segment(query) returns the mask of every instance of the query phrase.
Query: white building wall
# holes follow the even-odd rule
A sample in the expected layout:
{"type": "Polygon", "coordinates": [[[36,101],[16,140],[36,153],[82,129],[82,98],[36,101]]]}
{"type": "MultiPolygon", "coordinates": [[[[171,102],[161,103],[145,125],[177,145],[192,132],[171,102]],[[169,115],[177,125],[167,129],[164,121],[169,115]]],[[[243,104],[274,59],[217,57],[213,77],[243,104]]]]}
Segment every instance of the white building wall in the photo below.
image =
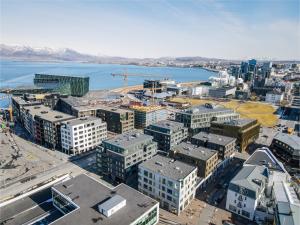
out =
{"type": "Polygon", "coordinates": [[[83,120],[81,124],[77,124],[73,126],[65,122],[61,127],[61,137],[62,149],[65,153],[73,155],[78,154],[94,149],[97,145],[101,144],[101,142],[107,138],[107,124],[98,118],[90,122],[89,120],[85,121],[83,120]]]}
{"type": "Polygon", "coordinates": [[[227,194],[226,205],[226,209],[229,211],[239,215],[248,219],[253,220],[257,204],[257,199],[253,199],[246,196],[240,194],[229,189],[228,188],[227,194]],[[249,218],[242,215],[242,210],[248,211],[250,215],[249,218]],[[230,205],[236,208],[235,212],[230,206],[230,205]],[[238,207],[238,204],[241,203],[241,207],[238,207]]]}
{"type": "Polygon", "coordinates": [[[196,189],[197,168],[192,172],[185,178],[180,182],[164,176],[158,173],[155,173],[145,168],[140,165],[139,168],[139,184],[138,189],[143,193],[153,198],[159,200],[161,207],[166,207],[168,204],[168,210],[176,214],[179,214],[187,207],[191,200],[195,197],[196,189]],[[144,171],[148,171],[148,176],[144,176],[144,171]],[[149,173],[152,173],[152,179],[149,178],[149,173]],[[168,189],[172,191],[172,194],[168,193],[168,189]],[[172,186],[169,185],[169,181],[172,182],[172,186]],[[144,179],[145,177],[148,181],[146,183],[144,179]],[[163,184],[163,179],[165,179],[165,184],[163,184]],[[151,184],[148,183],[150,179],[151,180],[151,184]],[[167,196],[172,197],[169,200],[167,196]]]}
{"type": "Polygon", "coordinates": [[[283,100],[284,96],[283,94],[278,94],[268,93],[267,92],[265,101],[269,103],[276,104],[278,104],[283,100]]]}

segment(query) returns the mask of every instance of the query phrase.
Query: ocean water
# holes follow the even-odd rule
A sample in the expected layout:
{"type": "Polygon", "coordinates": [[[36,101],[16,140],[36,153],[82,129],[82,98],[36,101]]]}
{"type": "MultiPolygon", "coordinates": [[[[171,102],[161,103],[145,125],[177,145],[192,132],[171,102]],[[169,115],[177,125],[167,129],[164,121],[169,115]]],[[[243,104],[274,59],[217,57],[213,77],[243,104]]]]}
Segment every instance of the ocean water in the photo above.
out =
{"type": "MultiPolygon", "coordinates": [[[[130,65],[100,64],[94,64],[71,62],[61,62],[57,63],[47,62],[8,61],[6,60],[0,60],[0,87],[7,87],[28,86],[33,85],[34,74],[37,73],[58,74],[65,75],[82,75],[90,77],[90,90],[107,89],[122,87],[125,83],[122,77],[112,77],[110,73],[128,73],[135,74],[158,75],[176,80],[178,82],[183,82],[199,80],[206,80],[216,73],[199,68],[186,68],[164,67],[150,67],[130,65]]],[[[139,77],[136,76],[128,78],[128,85],[133,85],[142,84],[144,80],[148,78],[148,77],[139,77]]],[[[8,103],[8,99],[1,99],[0,106],[5,108],[8,103]]],[[[148,76],[151,78],[156,78],[153,76],[148,76]]]]}

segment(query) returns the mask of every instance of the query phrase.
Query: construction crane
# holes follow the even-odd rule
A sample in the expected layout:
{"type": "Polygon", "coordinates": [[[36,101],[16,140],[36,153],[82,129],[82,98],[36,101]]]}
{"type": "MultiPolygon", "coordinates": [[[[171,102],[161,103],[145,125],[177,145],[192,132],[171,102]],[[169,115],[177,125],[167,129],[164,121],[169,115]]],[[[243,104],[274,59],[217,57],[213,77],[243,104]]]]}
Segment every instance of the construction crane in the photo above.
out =
{"type": "MultiPolygon", "coordinates": [[[[110,74],[114,77],[120,76],[118,77],[123,77],[124,83],[124,87],[127,87],[128,85],[128,77],[149,77],[154,78],[154,77],[166,79],[170,79],[168,78],[170,77],[161,75],[153,74],[136,74],[128,73],[124,72],[126,73],[112,73],[110,74]]],[[[154,94],[155,94],[157,89],[161,89],[155,86],[155,82],[152,83],[151,92],[152,98],[152,102],[154,102],[154,94]]]]}

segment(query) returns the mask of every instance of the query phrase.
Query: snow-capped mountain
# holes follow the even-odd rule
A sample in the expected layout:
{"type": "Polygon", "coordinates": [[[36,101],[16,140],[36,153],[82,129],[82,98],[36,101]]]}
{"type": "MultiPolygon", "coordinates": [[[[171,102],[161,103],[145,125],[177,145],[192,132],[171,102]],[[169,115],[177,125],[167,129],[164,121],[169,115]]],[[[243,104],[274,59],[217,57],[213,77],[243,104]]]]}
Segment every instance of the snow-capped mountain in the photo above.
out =
{"type": "Polygon", "coordinates": [[[0,58],[14,59],[37,60],[45,60],[78,61],[94,61],[98,58],[95,56],[80,53],[74,50],[66,48],[62,49],[55,49],[44,47],[46,48],[35,48],[27,46],[10,46],[2,44],[0,44],[0,58]]]}

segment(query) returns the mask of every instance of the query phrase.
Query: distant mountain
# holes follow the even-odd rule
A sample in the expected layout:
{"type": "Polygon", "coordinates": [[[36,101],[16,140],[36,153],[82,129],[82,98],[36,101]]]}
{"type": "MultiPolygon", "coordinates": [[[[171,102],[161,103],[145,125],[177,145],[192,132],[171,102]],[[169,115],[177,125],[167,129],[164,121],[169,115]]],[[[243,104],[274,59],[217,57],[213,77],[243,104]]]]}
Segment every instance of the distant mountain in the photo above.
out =
{"type": "Polygon", "coordinates": [[[71,49],[66,48],[62,49],[55,50],[50,48],[34,48],[27,46],[10,46],[2,44],[0,46],[0,58],[11,59],[36,60],[57,61],[94,61],[98,58],[95,56],[80,53],[71,49]]]}

